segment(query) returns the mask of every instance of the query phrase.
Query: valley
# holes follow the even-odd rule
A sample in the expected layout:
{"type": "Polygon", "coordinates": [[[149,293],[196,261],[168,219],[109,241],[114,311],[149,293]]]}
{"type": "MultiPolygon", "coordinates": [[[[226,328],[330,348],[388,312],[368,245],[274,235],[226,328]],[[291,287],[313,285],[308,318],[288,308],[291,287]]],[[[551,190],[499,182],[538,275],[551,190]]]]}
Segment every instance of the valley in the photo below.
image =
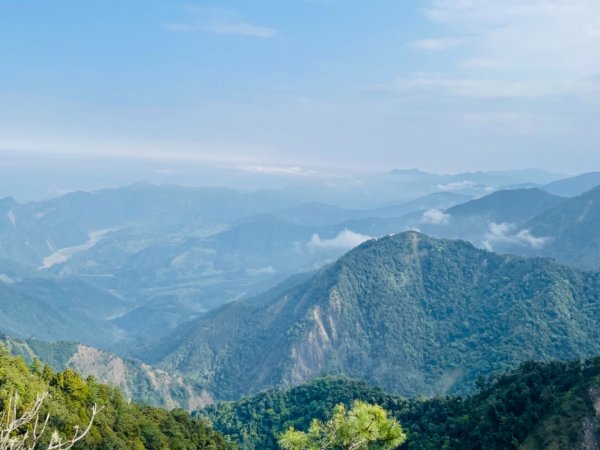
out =
{"type": "MultiPolygon", "coordinates": [[[[451,399],[470,398],[483,377],[494,377],[528,362],[581,359],[599,356],[600,264],[597,187],[570,197],[551,194],[544,187],[487,188],[489,193],[477,196],[467,182],[463,191],[426,193],[410,201],[388,202],[371,209],[347,208],[315,202],[301,202],[291,207],[283,192],[244,193],[141,184],[100,192],[70,194],[49,201],[22,205],[10,200],[0,246],[9,258],[2,259],[2,346],[32,365],[39,360],[57,370],[72,370],[118,388],[128,400],[169,409],[178,408],[208,416],[219,430],[250,450],[259,445],[236,434],[248,424],[223,425],[222,409],[269,389],[309,389],[325,375],[365,380],[355,394],[385,404],[392,412],[431,407],[426,403],[396,405],[411,398],[451,399]],[[217,203],[244,204],[244,208],[215,209],[217,203]],[[110,216],[99,212],[111,203],[110,216]],[[23,231],[33,238],[20,240],[23,231]]],[[[409,429],[409,448],[429,448],[437,438],[428,431],[423,443],[414,430],[424,427],[400,411],[398,417],[409,429]]],[[[579,178],[551,185],[572,193],[579,178]]],[[[522,442],[538,439],[535,431],[514,437],[522,442]]],[[[257,439],[269,439],[266,432],[257,430],[257,439]]],[[[452,444],[465,448],[464,437],[452,444]]],[[[580,413],[569,420],[582,424],[580,413]]],[[[455,409],[457,400],[444,400],[455,409]]]]}
{"type": "MultiPolygon", "coordinates": [[[[3,269],[4,309],[2,331],[13,338],[77,342],[95,349],[77,369],[109,382],[109,375],[100,371],[105,361],[123,357],[139,359],[136,374],[145,363],[188,378],[190,385],[201,386],[207,399],[233,399],[273,386],[293,386],[326,373],[366,379],[398,394],[431,396],[468,392],[479,375],[488,375],[530,359],[563,359],[594,356],[600,350],[596,346],[599,282],[593,269],[600,267],[599,252],[595,251],[597,188],[569,198],[545,192],[544,187],[505,189],[492,187],[493,175],[487,187],[494,192],[473,199],[472,184],[465,182],[463,192],[427,194],[428,185],[417,199],[364,210],[343,208],[312,202],[281,210],[284,192],[238,193],[226,190],[196,189],[143,184],[92,193],[77,193],[37,204],[20,205],[5,199],[10,209],[1,244],[17,255],[3,269]],[[39,247],[30,240],[18,245],[18,225],[37,231],[39,247]],[[71,237],[54,238],[65,224],[79,233],[80,245],[71,237]],[[525,257],[502,256],[491,250],[514,253],[525,257]],[[228,212],[215,205],[233,201],[228,212]],[[112,214],[98,213],[110,202],[112,214]],[[571,235],[582,235],[580,242],[567,239],[571,235]],[[243,199],[244,209],[233,207],[243,199]],[[587,270],[571,269],[560,262],[587,270]],[[556,257],[559,264],[543,257],[556,257]]],[[[168,394],[160,393],[152,397],[155,404],[175,404],[168,394]]],[[[411,172],[411,177],[428,179],[426,174],[411,172]]],[[[68,360],[55,368],[69,367],[68,360]]]]}
{"type": "Polygon", "coordinates": [[[600,4],[599,0],[241,1],[0,1],[0,450],[600,450],[600,96],[600,4]]]}

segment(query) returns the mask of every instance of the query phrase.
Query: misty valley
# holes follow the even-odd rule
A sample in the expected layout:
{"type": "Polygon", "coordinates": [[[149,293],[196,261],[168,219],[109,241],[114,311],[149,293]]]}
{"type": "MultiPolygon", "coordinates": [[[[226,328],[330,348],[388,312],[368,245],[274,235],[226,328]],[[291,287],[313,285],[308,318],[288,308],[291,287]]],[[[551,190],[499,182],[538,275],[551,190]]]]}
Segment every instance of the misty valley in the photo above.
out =
{"type": "Polygon", "coordinates": [[[600,450],[600,32],[600,0],[208,0],[156,1],[0,0],[0,450],[600,450]]]}
{"type": "MultiPolygon", "coordinates": [[[[543,429],[573,395],[581,404],[568,422],[571,431],[555,431],[556,442],[580,443],[586,435],[585,420],[594,420],[596,357],[600,352],[600,172],[568,177],[535,171],[472,173],[443,176],[413,170],[391,172],[366,178],[358,186],[322,187],[323,195],[272,189],[249,191],[138,183],[125,187],[67,194],[47,200],[21,203],[7,197],[0,202],[0,292],[2,300],[1,328],[5,363],[16,364],[9,354],[21,357],[26,364],[43,364],[50,370],[87,377],[118,388],[123,398],[155,407],[188,411],[224,434],[223,445],[245,448],[276,448],[277,432],[309,425],[309,418],[326,419],[337,402],[349,406],[357,399],[384,404],[407,432],[402,448],[440,448],[440,438],[450,448],[479,448],[483,426],[503,436],[487,449],[528,442],[531,448],[542,448],[543,429]],[[485,422],[452,423],[490,408],[491,397],[517,422],[512,427],[485,422]],[[533,386],[537,393],[515,412],[508,389],[520,391],[540,371],[533,386]],[[395,199],[364,208],[358,192],[378,190],[395,199]],[[263,402],[273,402],[277,418],[267,427],[263,402]],[[587,360],[573,381],[571,361],[587,360]],[[323,196],[338,197],[338,205],[319,202],[323,196]],[[294,398],[300,392],[313,397],[310,404],[294,398]],[[426,411],[444,409],[444,422],[426,411]],[[546,390],[556,397],[550,408],[546,390]]],[[[43,376],[32,365],[28,377],[43,376]]]]}

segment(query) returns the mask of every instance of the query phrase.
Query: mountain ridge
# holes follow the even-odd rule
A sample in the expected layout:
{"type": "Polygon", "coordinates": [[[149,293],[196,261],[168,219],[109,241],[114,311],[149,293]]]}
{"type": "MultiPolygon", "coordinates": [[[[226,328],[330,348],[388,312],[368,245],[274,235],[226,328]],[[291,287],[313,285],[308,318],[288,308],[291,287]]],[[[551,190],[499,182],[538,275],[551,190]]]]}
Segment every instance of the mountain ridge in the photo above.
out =
{"type": "Polygon", "coordinates": [[[364,378],[404,395],[430,395],[461,392],[480,375],[503,369],[536,356],[543,359],[591,356],[600,352],[600,345],[595,338],[600,329],[593,317],[600,312],[600,273],[578,271],[545,258],[526,258],[510,255],[500,255],[479,249],[464,241],[431,238],[416,232],[405,232],[398,235],[367,241],[309,279],[257,304],[250,302],[236,302],[213,311],[189,323],[178,332],[166,338],[156,352],[139,356],[168,370],[175,370],[201,380],[217,398],[233,398],[271,386],[291,386],[326,373],[364,378]]]}
{"type": "Polygon", "coordinates": [[[199,384],[180,375],[174,375],[132,359],[122,358],[112,353],[74,342],[49,342],[33,339],[19,340],[0,333],[0,344],[14,355],[23,357],[27,363],[32,364],[36,359],[50,366],[54,371],[74,370],[83,377],[92,376],[101,383],[117,387],[128,400],[157,407],[169,409],[180,408],[190,411],[203,407],[212,402],[212,398],[199,384]]]}
{"type": "Polygon", "coordinates": [[[594,450],[600,443],[600,413],[599,406],[600,358],[583,361],[557,362],[526,362],[513,370],[478,380],[476,391],[464,397],[413,398],[407,399],[396,396],[363,381],[338,377],[323,377],[286,390],[270,390],[233,402],[220,402],[197,412],[199,416],[208,418],[214,427],[237,442],[242,450],[256,450],[277,447],[277,435],[292,426],[296,429],[305,430],[309,428],[311,419],[328,420],[335,405],[341,403],[349,407],[357,400],[381,405],[400,422],[407,433],[408,440],[399,448],[403,450],[478,450],[482,449],[503,450],[510,448],[522,450],[575,449],[594,450]]]}

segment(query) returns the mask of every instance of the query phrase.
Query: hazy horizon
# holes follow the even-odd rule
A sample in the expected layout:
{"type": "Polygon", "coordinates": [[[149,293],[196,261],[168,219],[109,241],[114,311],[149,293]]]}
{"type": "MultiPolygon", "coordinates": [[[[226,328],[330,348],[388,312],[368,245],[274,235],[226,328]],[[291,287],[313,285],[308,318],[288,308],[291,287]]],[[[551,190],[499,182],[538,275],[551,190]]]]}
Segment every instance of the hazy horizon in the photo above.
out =
{"type": "Polygon", "coordinates": [[[0,448],[171,449],[353,449],[600,448],[600,126],[600,0],[124,0],[95,2],[76,0],[0,0],[0,379],[0,448]]]}
{"type": "Polygon", "coordinates": [[[581,173],[600,167],[598,116],[600,96],[600,5],[592,0],[511,0],[506,2],[433,0],[401,2],[386,0],[374,3],[334,0],[255,1],[142,2],[135,0],[105,6],[71,2],[6,2],[0,6],[0,22],[5,38],[0,44],[4,67],[0,74],[0,151],[34,160],[39,153],[74,160],[90,158],[157,160],[176,160],[217,164],[308,169],[319,167],[375,172],[386,169],[418,167],[435,173],[537,167],[556,172],[581,173]]]}
{"type": "Polygon", "coordinates": [[[579,175],[562,171],[548,171],[533,167],[526,167],[503,170],[436,171],[417,167],[356,168],[325,166],[276,165],[267,163],[242,162],[195,161],[157,158],[111,157],[90,155],[24,154],[0,152],[5,159],[0,168],[0,198],[11,197],[20,202],[37,201],[57,197],[73,191],[92,191],[108,188],[119,188],[141,182],[147,182],[157,185],[169,184],[191,187],[219,187],[250,191],[264,189],[282,189],[295,186],[332,187],[356,184],[362,180],[384,175],[396,171],[419,171],[425,173],[446,176],[477,173],[512,172],[536,172],[547,174],[547,181],[579,175]]]}

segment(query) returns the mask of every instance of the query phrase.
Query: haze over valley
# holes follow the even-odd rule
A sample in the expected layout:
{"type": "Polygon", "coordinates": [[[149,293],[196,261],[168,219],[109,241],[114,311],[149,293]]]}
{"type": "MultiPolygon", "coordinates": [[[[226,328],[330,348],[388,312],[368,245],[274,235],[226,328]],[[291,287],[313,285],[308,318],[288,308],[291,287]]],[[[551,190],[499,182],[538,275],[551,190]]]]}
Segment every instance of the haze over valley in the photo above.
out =
{"type": "MultiPolygon", "coordinates": [[[[546,257],[579,270],[594,270],[600,267],[598,212],[600,188],[589,186],[600,181],[599,172],[564,178],[544,171],[482,172],[441,176],[415,170],[397,170],[366,178],[357,186],[334,192],[345,199],[341,206],[319,202],[314,192],[297,193],[286,189],[243,191],[221,188],[192,188],[141,182],[119,188],[70,193],[47,200],[19,203],[9,197],[2,200],[1,281],[4,310],[1,325],[4,333],[18,339],[77,342],[176,371],[210,386],[214,375],[209,356],[179,356],[178,344],[217,351],[217,341],[234,338],[227,346],[241,344],[229,328],[228,321],[250,321],[251,305],[260,305],[298,285],[336,271],[336,261],[346,253],[359,254],[368,245],[385,246],[389,239],[407,240],[416,235],[419,242],[429,242],[429,237],[465,240],[464,251],[478,251],[481,256],[469,257],[458,266],[465,270],[467,262],[507,253],[527,257],[546,257]],[[204,328],[207,320],[226,334],[201,345],[194,330],[204,328]],[[361,208],[360,192],[385,192],[388,198],[368,209],[361,208]],[[200,370],[191,361],[198,360],[210,365],[200,370]],[[389,201],[396,191],[399,200],[389,201]]],[[[330,356],[321,361],[295,362],[306,366],[300,374],[281,375],[256,387],[293,384],[321,373],[354,374],[346,363],[321,366],[330,356]]],[[[461,376],[454,380],[428,380],[418,391],[404,390],[395,382],[388,386],[403,394],[452,393],[461,376]]],[[[279,327],[291,320],[291,326],[308,314],[310,323],[321,323],[321,307],[310,306],[297,317],[270,318],[279,327]]],[[[420,249],[400,262],[395,279],[423,264],[420,249]]],[[[321,330],[324,347],[338,331],[332,323],[321,330]]],[[[378,264],[388,265],[381,255],[371,263],[359,258],[373,277],[378,264]]],[[[264,331],[268,340],[288,337],[289,331],[285,329],[264,331]]],[[[533,355],[527,353],[486,370],[498,370],[533,355]]],[[[259,358],[245,369],[260,367],[260,352],[239,349],[239,353],[259,358]]],[[[398,291],[392,298],[404,316],[407,305],[398,291]]],[[[418,274],[418,278],[436,276],[443,267],[431,267],[418,274]]],[[[253,392],[252,384],[239,382],[232,392],[253,392]]],[[[432,281],[435,290],[448,291],[444,279],[432,281]]],[[[439,314],[439,306],[428,305],[424,314],[439,314]]],[[[585,344],[580,355],[593,356],[593,349],[585,344]]],[[[454,368],[457,374],[473,364],[464,362],[454,368]]],[[[487,300],[487,294],[468,294],[479,301],[487,300]]],[[[446,264],[460,252],[454,250],[442,261],[446,264]]],[[[347,288],[336,287],[327,296],[336,296],[347,288]]],[[[374,287],[358,295],[357,299],[372,295],[374,287]]],[[[548,265],[542,258],[527,264],[548,265]]],[[[397,289],[384,280],[385,289],[397,289]]],[[[433,301],[432,293],[422,295],[433,301]]],[[[310,302],[319,300],[310,293],[310,302]]],[[[299,350],[287,350],[289,356],[299,350]]]]}
{"type": "Polygon", "coordinates": [[[0,10],[0,450],[600,450],[600,19],[599,0],[286,0],[225,0],[84,2],[2,1],[0,10]]]}

